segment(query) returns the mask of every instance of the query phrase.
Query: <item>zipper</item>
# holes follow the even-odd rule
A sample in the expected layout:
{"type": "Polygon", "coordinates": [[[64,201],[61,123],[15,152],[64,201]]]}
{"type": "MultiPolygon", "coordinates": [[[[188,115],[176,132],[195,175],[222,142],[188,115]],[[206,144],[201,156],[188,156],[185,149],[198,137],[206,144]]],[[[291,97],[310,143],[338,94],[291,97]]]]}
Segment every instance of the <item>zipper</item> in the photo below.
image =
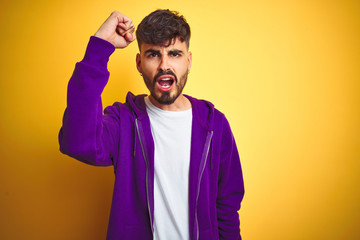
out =
{"type": "Polygon", "coordinates": [[[153,235],[154,233],[153,222],[152,220],[150,208],[149,195],[148,184],[148,180],[149,164],[146,157],[145,150],[143,144],[141,135],[139,129],[138,123],[138,119],[135,119],[135,123],[137,132],[141,147],[143,156],[146,166],[146,181],[145,179],[146,187],[147,203],[149,215],[151,225],[152,233],[153,235]]]}
{"type": "Polygon", "coordinates": [[[212,139],[213,133],[213,131],[209,132],[208,132],[203,152],[201,161],[202,167],[198,182],[197,191],[196,201],[195,206],[195,217],[197,234],[196,239],[198,240],[199,238],[199,230],[197,212],[198,200],[200,192],[200,186],[203,173],[205,169],[206,164],[206,160],[207,160],[210,148],[210,143],[212,139]]]}

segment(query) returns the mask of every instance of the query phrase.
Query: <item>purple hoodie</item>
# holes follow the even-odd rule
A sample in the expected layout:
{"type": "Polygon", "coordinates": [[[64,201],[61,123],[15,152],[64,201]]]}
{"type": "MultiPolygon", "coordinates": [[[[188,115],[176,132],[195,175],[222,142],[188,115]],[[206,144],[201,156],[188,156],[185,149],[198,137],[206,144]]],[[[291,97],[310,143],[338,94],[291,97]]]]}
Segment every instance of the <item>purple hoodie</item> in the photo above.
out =
{"type": "MultiPolygon", "coordinates": [[[[107,239],[142,240],[153,239],[154,195],[154,143],[144,100],[144,95],[135,96],[131,93],[127,94],[126,103],[117,102],[103,110],[101,99],[101,94],[109,78],[107,63],[115,49],[113,45],[99,38],[91,37],[83,60],[77,64],[68,85],[67,107],[64,114],[62,127],[59,134],[60,151],[85,163],[97,166],[114,166],[115,179],[113,197],[108,229],[107,239]]],[[[244,186],[240,161],[234,138],[228,122],[223,114],[216,109],[211,103],[186,96],[191,101],[193,114],[189,176],[189,234],[191,240],[240,239],[239,217],[238,212],[244,193],[244,186]]]]}

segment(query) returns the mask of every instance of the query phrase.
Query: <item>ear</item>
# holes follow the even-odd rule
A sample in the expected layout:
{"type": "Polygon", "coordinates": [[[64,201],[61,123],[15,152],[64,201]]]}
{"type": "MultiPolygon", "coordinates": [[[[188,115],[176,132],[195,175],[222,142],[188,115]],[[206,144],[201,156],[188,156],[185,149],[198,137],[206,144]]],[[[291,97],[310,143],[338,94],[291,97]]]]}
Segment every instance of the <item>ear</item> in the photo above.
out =
{"type": "Polygon", "coordinates": [[[188,52],[188,71],[190,71],[192,63],[192,53],[190,52],[188,52]]]}
{"type": "Polygon", "coordinates": [[[137,53],[136,58],[136,63],[137,69],[140,74],[142,74],[141,63],[141,57],[139,53],[137,53]]]}

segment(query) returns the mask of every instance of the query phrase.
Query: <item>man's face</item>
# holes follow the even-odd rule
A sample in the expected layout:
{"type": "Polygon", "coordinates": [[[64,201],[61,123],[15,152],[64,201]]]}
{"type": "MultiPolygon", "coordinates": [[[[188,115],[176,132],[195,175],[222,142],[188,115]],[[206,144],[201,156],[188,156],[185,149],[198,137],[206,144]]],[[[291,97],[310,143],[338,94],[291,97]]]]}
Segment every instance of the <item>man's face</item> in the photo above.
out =
{"type": "Polygon", "coordinates": [[[140,54],[137,55],[136,59],[138,71],[142,74],[146,85],[149,90],[152,97],[161,105],[169,105],[173,103],[182,92],[187,80],[187,76],[191,67],[192,57],[191,52],[187,51],[186,41],[182,42],[176,37],[168,47],[143,43],[140,47],[140,54]]]}

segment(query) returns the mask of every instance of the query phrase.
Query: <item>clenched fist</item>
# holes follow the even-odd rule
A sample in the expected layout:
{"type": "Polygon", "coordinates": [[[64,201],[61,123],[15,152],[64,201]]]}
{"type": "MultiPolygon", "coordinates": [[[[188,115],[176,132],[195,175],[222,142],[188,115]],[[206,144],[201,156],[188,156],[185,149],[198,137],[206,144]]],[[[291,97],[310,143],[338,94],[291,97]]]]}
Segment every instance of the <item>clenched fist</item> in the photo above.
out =
{"type": "Polygon", "coordinates": [[[135,28],[133,24],[131,19],[124,15],[116,11],[110,15],[110,16],[101,26],[95,34],[95,36],[105,40],[113,44],[117,48],[124,48],[128,46],[132,42],[135,40],[135,36],[134,32],[135,28]]]}

